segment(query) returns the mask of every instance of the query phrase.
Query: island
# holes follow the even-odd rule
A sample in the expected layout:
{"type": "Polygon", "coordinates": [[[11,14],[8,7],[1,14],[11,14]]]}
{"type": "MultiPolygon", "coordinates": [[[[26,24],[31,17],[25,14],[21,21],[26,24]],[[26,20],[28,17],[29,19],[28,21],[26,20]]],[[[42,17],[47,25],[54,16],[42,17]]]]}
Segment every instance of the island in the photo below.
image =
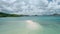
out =
{"type": "Polygon", "coordinates": [[[51,16],[60,16],[60,14],[55,13],[51,16]]]}
{"type": "Polygon", "coordinates": [[[26,15],[20,14],[22,15],[15,14],[11,14],[0,12],[0,17],[18,17],[29,16],[60,16],[60,14],[57,14],[55,13],[51,15],[26,15]]]}
{"type": "Polygon", "coordinates": [[[18,17],[25,16],[29,16],[27,15],[21,15],[15,14],[11,14],[0,12],[0,17],[18,17]]]}

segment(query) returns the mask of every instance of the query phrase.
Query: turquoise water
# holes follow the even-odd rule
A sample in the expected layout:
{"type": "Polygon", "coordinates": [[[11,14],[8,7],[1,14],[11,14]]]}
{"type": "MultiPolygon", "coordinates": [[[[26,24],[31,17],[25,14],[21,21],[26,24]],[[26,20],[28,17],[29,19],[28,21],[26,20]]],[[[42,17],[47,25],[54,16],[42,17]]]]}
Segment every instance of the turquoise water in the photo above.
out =
{"type": "Polygon", "coordinates": [[[34,16],[30,17],[10,17],[0,18],[0,34],[60,34],[60,16],[34,16]],[[28,23],[25,21],[29,21],[28,20],[32,21],[32,22],[28,23]],[[31,26],[32,23],[33,21],[33,26],[32,24],[31,26]],[[34,23],[35,23],[35,24],[34,25],[34,23]],[[28,27],[27,28],[27,26],[28,26],[28,27]]]}

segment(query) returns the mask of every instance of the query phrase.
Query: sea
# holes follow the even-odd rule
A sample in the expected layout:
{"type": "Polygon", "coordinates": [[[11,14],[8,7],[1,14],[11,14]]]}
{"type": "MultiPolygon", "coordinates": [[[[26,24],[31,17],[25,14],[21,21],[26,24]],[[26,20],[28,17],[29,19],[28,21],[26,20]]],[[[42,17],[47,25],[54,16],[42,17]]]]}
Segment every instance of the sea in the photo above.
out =
{"type": "Polygon", "coordinates": [[[26,16],[24,17],[0,17],[0,34],[60,34],[60,16],[26,16]]]}

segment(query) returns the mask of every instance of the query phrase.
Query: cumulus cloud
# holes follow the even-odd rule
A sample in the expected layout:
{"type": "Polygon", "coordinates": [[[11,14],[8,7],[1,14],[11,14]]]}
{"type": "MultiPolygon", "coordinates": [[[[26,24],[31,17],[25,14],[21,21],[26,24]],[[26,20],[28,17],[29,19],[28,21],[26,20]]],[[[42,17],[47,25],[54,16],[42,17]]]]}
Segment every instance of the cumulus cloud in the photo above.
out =
{"type": "Polygon", "coordinates": [[[56,13],[59,13],[60,15],[60,0],[0,0],[0,12],[13,13],[18,14],[22,14],[35,15],[35,14],[40,15],[47,14],[48,15],[56,13]]]}

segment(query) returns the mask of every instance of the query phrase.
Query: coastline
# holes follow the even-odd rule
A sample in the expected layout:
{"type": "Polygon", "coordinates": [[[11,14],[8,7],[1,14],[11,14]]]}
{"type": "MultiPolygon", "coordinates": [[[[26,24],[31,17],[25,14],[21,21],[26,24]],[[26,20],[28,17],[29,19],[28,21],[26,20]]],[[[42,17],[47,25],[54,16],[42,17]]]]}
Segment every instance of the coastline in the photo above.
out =
{"type": "Polygon", "coordinates": [[[9,14],[1,12],[0,13],[0,17],[26,17],[30,16],[28,17],[33,16],[60,16],[60,14],[56,14],[48,15],[26,15],[20,14],[22,15],[14,14],[9,14]]]}

